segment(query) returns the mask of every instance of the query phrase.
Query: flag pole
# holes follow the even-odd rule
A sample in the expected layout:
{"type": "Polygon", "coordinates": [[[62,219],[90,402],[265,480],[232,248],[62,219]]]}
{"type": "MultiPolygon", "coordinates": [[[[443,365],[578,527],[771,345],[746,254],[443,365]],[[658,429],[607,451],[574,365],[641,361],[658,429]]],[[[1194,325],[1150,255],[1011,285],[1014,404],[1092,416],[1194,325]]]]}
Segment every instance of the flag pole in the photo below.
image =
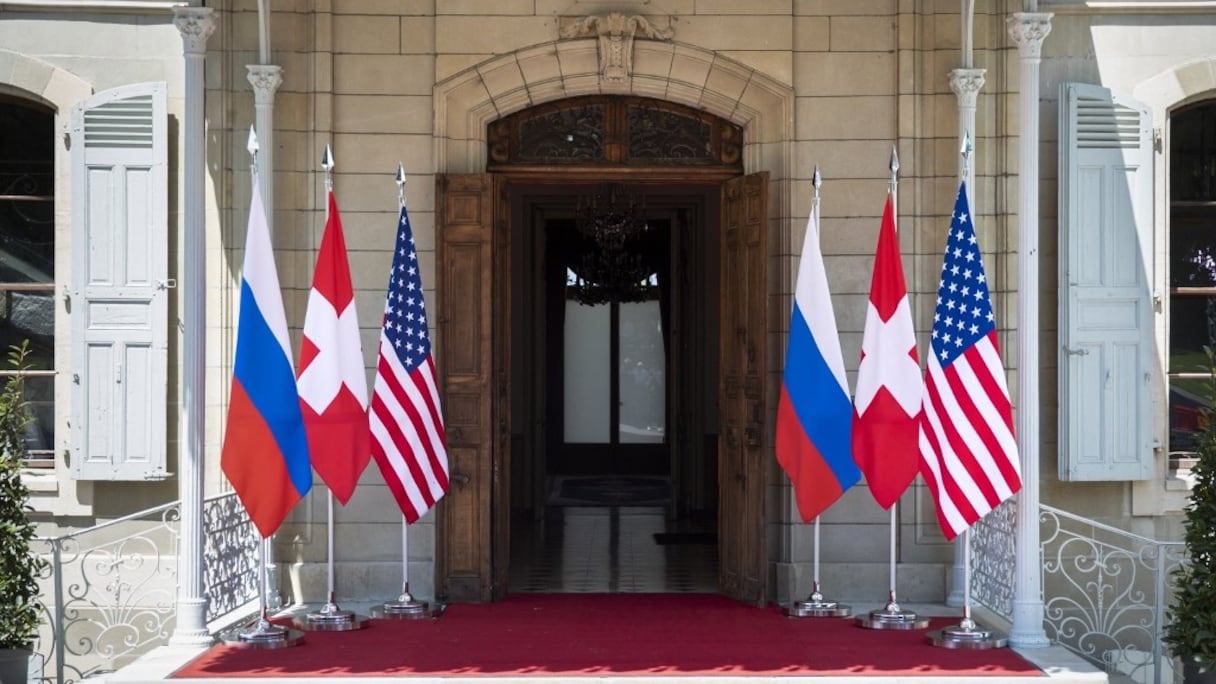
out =
{"type": "MultiPolygon", "coordinates": [[[[896,568],[898,527],[897,512],[898,500],[889,507],[889,527],[890,531],[889,550],[889,592],[888,601],[883,609],[871,611],[867,617],[857,617],[858,625],[871,629],[886,629],[903,630],[922,629],[928,626],[929,618],[922,618],[913,611],[903,609],[899,604],[897,598],[897,572],[896,568]]],[[[889,193],[895,230],[898,236],[898,173],[900,166],[897,151],[893,145],[889,166],[890,173],[889,193]]]]}
{"type": "MultiPolygon", "coordinates": [[[[303,632],[271,623],[269,619],[268,598],[269,593],[267,568],[269,554],[270,536],[262,537],[259,547],[258,579],[260,607],[258,617],[248,625],[221,633],[219,637],[220,641],[227,645],[250,649],[275,649],[297,645],[303,641],[304,636],[303,632]]],[[[258,174],[257,157],[259,146],[253,125],[251,125],[247,145],[247,150],[251,156],[250,169],[253,193],[259,192],[257,181],[258,174]]]]}
{"type": "MultiPolygon", "coordinates": [[[[931,645],[944,648],[960,648],[980,650],[1007,646],[1008,640],[1006,636],[981,627],[973,620],[971,612],[971,562],[970,527],[963,530],[960,542],[963,548],[963,616],[959,623],[928,634],[926,638],[931,645]]],[[[964,131],[963,142],[960,150],[961,160],[960,184],[965,188],[966,179],[970,176],[970,159],[974,148],[968,131],[964,131]]],[[[974,214],[972,214],[972,225],[974,228],[974,214]]]]}
{"type": "MultiPolygon", "coordinates": [[[[387,601],[373,610],[373,615],[380,618],[397,619],[417,619],[431,617],[427,602],[415,599],[410,592],[409,585],[408,556],[408,521],[403,513],[402,518],[402,592],[395,600],[387,601]]],[[[404,172],[403,164],[399,161],[395,178],[397,186],[399,214],[405,207],[405,188],[406,178],[404,172]]]]}
{"type": "MultiPolygon", "coordinates": [[[[335,560],[334,556],[335,520],[334,495],[332,489],[327,487],[327,601],[318,610],[310,612],[294,621],[297,626],[310,631],[349,631],[366,627],[366,616],[356,615],[353,611],[342,609],[335,603],[335,560]]],[[[332,171],[335,165],[331,146],[328,142],[323,149],[321,164],[324,174],[324,182],[326,194],[325,225],[329,222],[329,197],[333,191],[332,171]]]]}
{"type": "MultiPolygon", "coordinates": [[[[813,539],[813,573],[812,592],[806,600],[793,602],[787,612],[790,617],[848,617],[851,613],[850,606],[825,599],[820,589],[820,515],[814,518],[813,539]]],[[[822,181],[819,166],[815,165],[812,179],[813,192],[811,210],[812,222],[820,231],[820,235],[813,236],[818,241],[822,232],[820,225],[820,192],[822,181]]]]}

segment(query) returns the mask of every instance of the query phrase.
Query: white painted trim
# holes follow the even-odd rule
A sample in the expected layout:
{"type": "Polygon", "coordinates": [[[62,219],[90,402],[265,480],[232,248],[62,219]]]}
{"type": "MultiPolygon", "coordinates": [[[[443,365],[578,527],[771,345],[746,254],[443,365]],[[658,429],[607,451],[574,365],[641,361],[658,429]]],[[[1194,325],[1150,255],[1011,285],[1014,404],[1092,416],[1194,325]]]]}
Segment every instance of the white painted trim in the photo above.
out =
{"type": "Polygon", "coordinates": [[[1040,3],[1042,9],[1057,14],[1133,13],[1138,14],[1182,13],[1199,13],[1216,12],[1216,1],[1210,0],[1050,0],[1040,3]]]}

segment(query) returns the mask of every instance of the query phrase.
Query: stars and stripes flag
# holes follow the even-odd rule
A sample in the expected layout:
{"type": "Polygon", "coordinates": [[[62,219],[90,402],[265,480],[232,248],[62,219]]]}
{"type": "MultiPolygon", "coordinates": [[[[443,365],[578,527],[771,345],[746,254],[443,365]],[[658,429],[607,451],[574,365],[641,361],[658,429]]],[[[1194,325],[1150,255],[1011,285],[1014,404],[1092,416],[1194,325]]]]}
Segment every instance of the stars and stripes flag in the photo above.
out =
{"type": "Polygon", "coordinates": [[[997,331],[982,258],[968,205],[965,184],[960,184],[946,245],[925,376],[924,410],[920,426],[921,473],[934,497],[940,525],[946,537],[951,540],[1021,488],[1021,477],[1009,395],[997,338],[997,331]]]}
{"type": "Polygon", "coordinates": [[[331,189],[328,193],[328,215],[318,255],[305,318],[297,382],[313,467],[343,506],[348,502],[371,456],[367,426],[367,390],[365,369],[347,253],[337,202],[331,189]]]}
{"type": "Polygon", "coordinates": [[[850,441],[852,410],[839,338],[820,243],[817,206],[809,218],[799,264],[783,379],[777,412],[775,450],[778,461],[791,480],[797,505],[804,523],[816,518],[860,479],[860,472],[853,460],[850,441]]]}
{"type": "Polygon", "coordinates": [[[858,369],[854,402],[852,445],[854,457],[876,501],[885,509],[890,509],[915,478],[918,467],[918,433],[923,393],[923,382],[917,354],[915,335],[896,231],[892,197],[888,194],[881,223],[862,343],[862,354],[858,369]]]}
{"type": "Polygon", "coordinates": [[[403,203],[400,210],[397,235],[387,291],[369,419],[373,456],[408,523],[416,522],[445,494],[449,486],[445,433],[417,256],[407,210],[403,203]]]}

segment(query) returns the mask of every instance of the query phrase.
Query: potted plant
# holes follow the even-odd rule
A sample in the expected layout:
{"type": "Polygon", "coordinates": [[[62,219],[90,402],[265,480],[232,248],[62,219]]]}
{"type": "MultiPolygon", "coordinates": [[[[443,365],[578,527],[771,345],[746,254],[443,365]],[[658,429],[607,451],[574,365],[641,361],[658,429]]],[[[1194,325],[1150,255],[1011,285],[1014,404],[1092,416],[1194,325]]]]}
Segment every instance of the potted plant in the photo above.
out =
{"type": "MultiPolygon", "coordinates": [[[[1194,480],[1190,500],[1185,510],[1186,562],[1173,573],[1174,594],[1167,616],[1164,639],[1170,650],[1183,663],[1184,679],[1187,683],[1206,682],[1216,684],[1216,415],[1210,407],[1203,410],[1203,426],[1196,448],[1196,462],[1191,471],[1194,480]]],[[[1210,371],[1207,394],[1209,400],[1216,400],[1216,362],[1211,348],[1205,347],[1210,371]]]]}
{"type": "MultiPolygon", "coordinates": [[[[31,552],[30,543],[35,534],[34,526],[27,516],[29,491],[21,476],[23,462],[25,430],[31,420],[24,394],[24,375],[12,375],[5,380],[0,391],[0,682],[27,682],[29,659],[32,653],[32,643],[38,632],[41,608],[38,577],[46,562],[31,552]]],[[[8,356],[9,366],[15,370],[28,370],[29,342],[25,341],[18,345],[12,345],[8,356]]]]}

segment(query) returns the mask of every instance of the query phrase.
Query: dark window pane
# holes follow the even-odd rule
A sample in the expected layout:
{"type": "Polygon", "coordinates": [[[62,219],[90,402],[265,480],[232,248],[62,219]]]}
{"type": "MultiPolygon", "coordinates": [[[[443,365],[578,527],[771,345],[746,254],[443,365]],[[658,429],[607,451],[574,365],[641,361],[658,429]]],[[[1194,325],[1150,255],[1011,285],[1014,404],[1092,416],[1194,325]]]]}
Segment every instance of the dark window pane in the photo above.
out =
{"type": "Polygon", "coordinates": [[[54,218],[53,117],[50,112],[10,101],[0,100],[0,282],[54,282],[54,218]]]}

